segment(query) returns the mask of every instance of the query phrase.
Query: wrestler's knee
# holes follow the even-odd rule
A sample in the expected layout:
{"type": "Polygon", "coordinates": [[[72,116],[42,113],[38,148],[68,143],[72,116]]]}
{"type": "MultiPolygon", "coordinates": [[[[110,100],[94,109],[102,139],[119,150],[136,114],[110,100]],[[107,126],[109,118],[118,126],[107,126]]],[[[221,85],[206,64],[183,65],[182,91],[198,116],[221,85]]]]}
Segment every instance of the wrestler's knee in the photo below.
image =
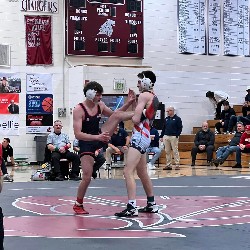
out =
{"type": "Polygon", "coordinates": [[[129,178],[134,176],[134,168],[133,167],[125,166],[123,172],[125,178],[129,178]]]}
{"type": "Polygon", "coordinates": [[[84,182],[89,184],[91,181],[91,174],[84,174],[83,172],[83,176],[82,179],[84,182]]]}
{"type": "Polygon", "coordinates": [[[120,119],[122,115],[123,112],[124,114],[124,112],[119,110],[115,110],[112,115],[113,118],[116,119],[120,119]]]}

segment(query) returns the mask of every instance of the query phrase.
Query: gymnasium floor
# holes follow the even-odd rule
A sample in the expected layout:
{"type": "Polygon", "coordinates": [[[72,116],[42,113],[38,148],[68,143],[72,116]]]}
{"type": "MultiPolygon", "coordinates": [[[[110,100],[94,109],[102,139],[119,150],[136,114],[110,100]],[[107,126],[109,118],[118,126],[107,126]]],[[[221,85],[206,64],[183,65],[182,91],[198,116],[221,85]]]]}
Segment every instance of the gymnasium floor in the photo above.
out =
{"type": "MultiPolygon", "coordinates": [[[[193,176],[202,176],[225,175],[241,175],[250,174],[250,168],[234,169],[230,167],[226,167],[220,166],[217,168],[214,166],[209,167],[203,166],[198,166],[192,167],[189,165],[181,165],[179,170],[175,170],[173,167],[173,170],[163,170],[164,165],[160,165],[160,167],[155,170],[149,170],[148,172],[151,178],[154,179],[170,177],[193,176]]],[[[35,165],[33,166],[29,166],[23,169],[16,169],[14,173],[14,182],[29,182],[32,174],[37,169],[39,169],[39,166],[35,165]]],[[[101,179],[123,179],[123,169],[122,164],[117,164],[109,171],[105,170],[101,167],[100,172],[101,179]]],[[[8,169],[9,174],[12,170],[8,169]]]]}
{"type": "MultiPolygon", "coordinates": [[[[127,201],[125,184],[123,179],[122,168],[117,167],[109,173],[102,169],[101,178],[92,181],[85,198],[85,207],[91,214],[83,216],[75,216],[72,209],[79,181],[52,182],[48,181],[30,181],[31,174],[37,166],[21,170],[16,170],[13,183],[4,183],[4,189],[0,196],[0,203],[4,213],[5,239],[5,250],[19,249],[30,250],[37,249],[41,250],[45,249],[52,250],[56,249],[65,250],[91,249],[126,250],[130,248],[139,249],[176,249],[187,250],[199,249],[241,250],[250,249],[250,172],[248,168],[238,171],[231,168],[199,167],[181,166],[181,170],[164,171],[161,166],[159,170],[149,171],[154,187],[155,197],[160,209],[158,214],[141,214],[137,217],[131,218],[118,218],[114,216],[115,212],[123,210],[127,201]]],[[[137,206],[144,206],[146,202],[144,193],[141,183],[137,179],[137,206]]]]}

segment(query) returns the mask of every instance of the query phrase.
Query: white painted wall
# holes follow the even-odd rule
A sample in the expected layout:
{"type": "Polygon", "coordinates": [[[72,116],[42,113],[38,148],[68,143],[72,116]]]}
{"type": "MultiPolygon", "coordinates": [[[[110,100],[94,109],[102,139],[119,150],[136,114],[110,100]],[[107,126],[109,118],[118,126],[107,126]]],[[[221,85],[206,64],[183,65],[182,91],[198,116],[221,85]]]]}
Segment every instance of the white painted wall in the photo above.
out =
{"type": "Polygon", "coordinates": [[[20,96],[20,136],[11,136],[11,143],[15,148],[15,157],[28,156],[31,161],[36,161],[34,135],[25,135],[25,79],[26,73],[53,73],[54,119],[58,119],[57,108],[66,106],[67,110],[67,118],[61,118],[64,124],[64,132],[68,133],[73,141],[72,118],[71,109],[79,102],[83,100],[82,88],[85,80],[95,80],[103,84],[106,93],[116,93],[113,89],[113,78],[125,78],[128,88],[136,89],[137,73],[146,69],[152,69],[157,74],[157,82],[155,90],[160,100],[167,105],[172,105],[176,107],[178,115],[183,119],[183,133],[190,133],[193,126],[199,126],[203,120],[213,118],[213,109],[205,94],[208,90],[223,90],[229,93],[231,105],[242,103],[244,99],[246,86],[250,84],[249,63],[250,57],[234,57],[178,54],[177,37],[177,0],[144,0],[145,17],[144,22],[144,59],[81,57],[67,57],[68,64],[64,62],[64,31],[63,12],[64,0],[59,1],[59,14],[48,14],[53,16],[53,50],[54,66],[44,67],[40,66],[36,67],[26,66],[25,30],[24,21],[24,15],[34,15],[45,14],[31,12],[27,13],[21,12],[18,2],[10,2],[1,0],[0,5],[0,31],[1,43],[11,43],[11,68],[0,68],[0,72],[19,72],[22,79],[22,92],[20,96]]]}

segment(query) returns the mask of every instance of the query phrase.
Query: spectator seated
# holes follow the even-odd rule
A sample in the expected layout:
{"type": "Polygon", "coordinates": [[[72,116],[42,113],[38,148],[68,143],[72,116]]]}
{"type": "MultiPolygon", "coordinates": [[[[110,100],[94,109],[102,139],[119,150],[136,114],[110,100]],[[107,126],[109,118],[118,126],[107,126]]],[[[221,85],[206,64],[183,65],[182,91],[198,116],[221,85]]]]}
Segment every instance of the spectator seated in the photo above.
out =
{"type": "MultiPolygon", "coordinates": [[[[72,165],[69,160],[65,158],[61,158],[60,161],[60,169],[63,176],[65,180],[69,179],[72,169],[72,165]]],[[[52,155],[51,151],[46,146],[45,148],[44,159],[44,163],[49,163],[51,166],[51,170],[48,175],[48,180],[54,181],[56,177],[55,175],[54,168],[51,155],[52,155]]]]}
{"type": "MultiPolygon", "coordinates": [[[[148,156],[149,161],[150,160],[154,157],[155,153],[153,152],[148,152],[147,154],[148,156]]],[[[155,163],[157,163],[157,167],[159,168],[160,164],[159,159],[160,158],[156,159],[155,163]]],[[[160,152],[161,154],[161,151],[160,152]]]]}

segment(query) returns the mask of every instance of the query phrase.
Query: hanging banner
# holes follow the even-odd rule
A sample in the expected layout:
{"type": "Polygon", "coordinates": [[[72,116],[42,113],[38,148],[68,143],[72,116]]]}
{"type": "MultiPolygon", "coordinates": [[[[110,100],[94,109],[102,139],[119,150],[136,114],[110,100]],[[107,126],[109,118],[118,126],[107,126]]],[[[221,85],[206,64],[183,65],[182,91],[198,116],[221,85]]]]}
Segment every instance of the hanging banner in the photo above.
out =
{"type": "Polygon", "coordinates": [[[19,114],[19,94],[0,94],[0,114],[19,114]]]}
{"type": "Polygon", "coordinates": [[[27,94],[26,97],[26,113],[29,114],[52,114],[53,112],[53,95],[51,94],[35,94],[37,95],[31,94],[27,94]]]}
{"type": "Polygon", "coordinates": [[[51,65],[52,63],[52,53],[51,30],[51,17],[49,16],[25,16],[26,34],[27,59],[27,65],[51,65]]]}
{"type": "Polygon", "coordinates": [[[27,93],[48,93],[48,94],[52,93],[52,74],[27,74],[26,77],[26,87],[27,93]]]}
{"type": "Polygon", "coordinates": [[[1,73],[0,71],[0,93],[20,93],[21,91],[21,77],[14,73],[1,73]]]}
{"type": "Polygon", "coordinates": [[[27,114],[26,117],[26,133],[32,134],[35,133],[48,133],[52,132],[53,126],[53,114],[27,114]]]}
{"type": "Polygon", "coordinates": [[[26,133],[49,133],[53,127],[53,95],[51,94],[27,94],[26,97],[26,133]]]}
{"type": "Polygon", "coordinates": [[[19,116],[17,115],[0,115],[0,135],[4,136],[13,135],[19,135],[19,116]]]}

